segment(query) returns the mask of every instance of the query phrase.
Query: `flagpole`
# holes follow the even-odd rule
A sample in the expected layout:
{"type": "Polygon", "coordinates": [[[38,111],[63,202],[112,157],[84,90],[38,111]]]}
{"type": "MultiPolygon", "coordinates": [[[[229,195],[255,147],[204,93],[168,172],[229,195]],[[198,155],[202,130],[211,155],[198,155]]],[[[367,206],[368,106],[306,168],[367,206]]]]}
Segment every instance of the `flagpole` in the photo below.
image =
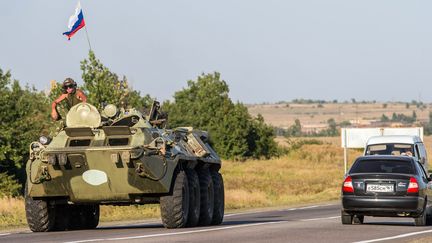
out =
{"type": "Polygon", "coordinates": [[[87,39],[90,50],[91,52],[92,50],[89,37],[86,25],[84,26],[85,30],[87,39]]]}
{"type": "MultiPolygon", "coordinates": [[[[87,25],[84,26],[85,30],[87,39],[90,51],[92,51],[92,50],[89,37],[87,29],[87,25]]],[[[79,3],[82,9],[82,7],[80,1],[79,2],[79,3]]]]}

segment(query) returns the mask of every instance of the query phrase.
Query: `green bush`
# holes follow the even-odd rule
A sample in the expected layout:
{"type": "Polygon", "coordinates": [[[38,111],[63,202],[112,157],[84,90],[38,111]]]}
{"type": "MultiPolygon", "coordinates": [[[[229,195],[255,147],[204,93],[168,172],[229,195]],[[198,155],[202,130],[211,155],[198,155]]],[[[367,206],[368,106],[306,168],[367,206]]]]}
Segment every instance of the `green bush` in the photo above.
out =
{"type": "Polygon", "coordinates": [[[166,101],[163,105],[163,110],[168,112],[169,116],[169,127],[192,126],[197,129],[209,131],[214,148],[222,158],[243,159],[249,157],[259,158],[262,157],[268,158],[278,154],[278,150],[277,145],[274,141],[274,133],[273,128],[265,124],[262,115],[254,118],[249,115],[247,108],[243,104],[239,103],[234,104],[228,95],[229,91],[227,83],[220,79],[220,74],[216,72],[212,74],[202,74],[196,81],[188,80],[188,87],[175,93],[173,102],[166,101]]]}
{"type": "Polygon", "coordinates": [[[13,197],[18,196],[21,194],[22,188],[21,184],[19,184],[17,180],[15,180],[14,176],[11,176],[6,173],[0,173],[0,197],[13,197]]]}
{"type": "Polygon", "coordinates": [[[82,88],[87,94],[88,102],[95,106],[99,109],[102,108],[103,104],[113,104],[119,107],[127,108],[132,107],[142,110],[150,108],[151,103],[151,99],[149,95],[141,96],[140,92],[132,89],[129,84],[125,75],[121,78],[104,65],[99,59],[97,59],[93,51],[90,51],[88,59],[84,59],[81,63],[82,77],[84,84],[82,88]]]}
{"type": "Polygon", "coordinates": [[[10,175],[15,175],[15,177],[22,185],[25,180],[25,164],[28,159],[28,147],[31,142],[38,138],[41,133],[45,132],[49,121],[49,108],[48,99],[42,92],[38,92],[33,88],[28,87],[22,88],[17,80],[12,80],[11,75],[9,71],[5,73],[0,68],[0,161],[0,173],[6,172],[10,175]]]}

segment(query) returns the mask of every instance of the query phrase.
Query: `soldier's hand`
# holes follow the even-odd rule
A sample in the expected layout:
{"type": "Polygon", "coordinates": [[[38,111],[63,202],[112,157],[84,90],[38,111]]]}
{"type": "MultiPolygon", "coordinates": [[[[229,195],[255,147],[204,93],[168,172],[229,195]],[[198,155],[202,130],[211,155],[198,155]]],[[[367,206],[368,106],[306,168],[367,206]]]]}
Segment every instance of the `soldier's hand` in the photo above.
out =
{"type": "Polygon", "coordinates": [[[56,111],[54,109],[51,113],[51,118],[55,121],[59,120],[58,119],[58,115],[56,111]]]}

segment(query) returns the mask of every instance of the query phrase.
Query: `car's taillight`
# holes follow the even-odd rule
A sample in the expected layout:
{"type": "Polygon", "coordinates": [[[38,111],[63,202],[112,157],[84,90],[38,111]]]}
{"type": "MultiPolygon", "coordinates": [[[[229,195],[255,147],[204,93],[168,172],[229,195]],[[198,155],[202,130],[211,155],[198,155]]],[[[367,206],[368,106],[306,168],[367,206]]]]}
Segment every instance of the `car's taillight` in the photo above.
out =
{"type": "Polygon", "coordinates": [[[417,193],[419,192],[419,188],[417,180],[413,177],[411,177],[410,180],[409,185],[407,191],[407,193],[417,193]]]}
{"type": "Polygon", "coordinates": [[[350,192],[350,193],[354,192],[354,190],[352,182],[352,178],[349,176],[344,180],[343,187],[343,192],[350,192]]]}

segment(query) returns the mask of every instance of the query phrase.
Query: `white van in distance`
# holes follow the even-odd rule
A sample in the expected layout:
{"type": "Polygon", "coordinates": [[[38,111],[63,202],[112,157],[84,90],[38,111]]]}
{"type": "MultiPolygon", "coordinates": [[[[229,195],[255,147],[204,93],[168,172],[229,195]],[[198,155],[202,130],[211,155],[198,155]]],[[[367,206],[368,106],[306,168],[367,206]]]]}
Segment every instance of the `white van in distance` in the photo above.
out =
{"type": "Polygon", "coordinates": [[[386,135],[384,136],[374,136],[369,138],[364,151],[364,155],[384,155],[407,156],[413,156],[422,164],[427,174],[428,172],[428,162],[426,150],[424,145],[422,141],[419,136],[405,135],[386,135]]]}

